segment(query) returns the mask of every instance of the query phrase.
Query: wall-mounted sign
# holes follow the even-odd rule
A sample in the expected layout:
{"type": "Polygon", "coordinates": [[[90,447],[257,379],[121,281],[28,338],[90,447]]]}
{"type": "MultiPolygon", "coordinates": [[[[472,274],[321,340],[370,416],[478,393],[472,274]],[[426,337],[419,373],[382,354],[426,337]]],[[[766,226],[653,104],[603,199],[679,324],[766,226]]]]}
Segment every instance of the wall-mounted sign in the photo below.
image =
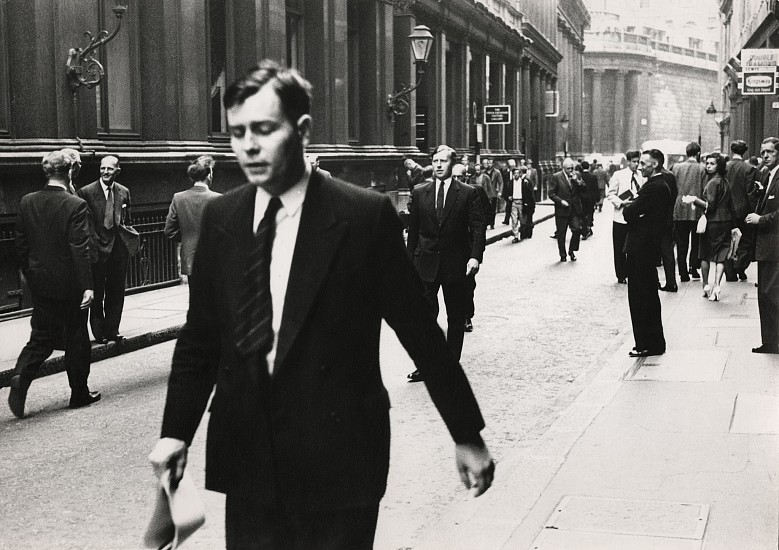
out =
{"type": "Polygon", "coordinates": [[[739,81],[741,90],[744,95],[774,95],[777,90],[777,67],[779,63],[779,49],[742,49],[741,54],[741,64],[742,70],[739,81]]]}
{"type": "Polygon", "coordinates": [[[484,108],[484,124],[511,124],[511,105],[486,105],[484,108]]]}

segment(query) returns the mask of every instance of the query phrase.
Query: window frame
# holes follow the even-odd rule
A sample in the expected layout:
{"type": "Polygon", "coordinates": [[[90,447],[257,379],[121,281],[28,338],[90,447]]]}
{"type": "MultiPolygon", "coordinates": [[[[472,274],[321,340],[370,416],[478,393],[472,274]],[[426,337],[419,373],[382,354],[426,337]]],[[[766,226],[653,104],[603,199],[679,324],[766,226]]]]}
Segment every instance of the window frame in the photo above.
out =
{"type": "Polygon", "coordinates": [[[6,6],[6,2],[0,1],[0,37],[4,37],[0,42],[0,137],[10,137],[13,123],[11,116],[10,101],[10,70],[8,48],[8,36],[6,6]]]}
{"type": "Polygon", "coordinates": [[[225,90],[229,83],[235,80],[234,56],[230,54],[232,50],[231,45],[235,35],[232,23],[233,11],[233,0],[206,0],[204,13],[206,20],[206,30],[205,34],[206,42],[206,53],[207,59],[206,66],[205,97],[208,98],[207,117],[208,139],[214,141],[229,141],[230,137],[227,127],[225,111],[220,98],[220,109],[225,127],[223,131],[214,131],[211,106],[212,58],[211,23],[211,11],[210,7],[212,2],[220,2],[224,5],[225,19],[223,32],[225,45],[224,54],[225,90]]]}

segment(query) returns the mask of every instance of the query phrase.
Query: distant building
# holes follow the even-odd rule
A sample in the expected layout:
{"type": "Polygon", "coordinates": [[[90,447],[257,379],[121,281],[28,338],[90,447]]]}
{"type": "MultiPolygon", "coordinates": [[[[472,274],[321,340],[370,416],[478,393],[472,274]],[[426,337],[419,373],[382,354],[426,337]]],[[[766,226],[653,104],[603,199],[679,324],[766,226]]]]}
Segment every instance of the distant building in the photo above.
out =
{"type": "Polygon", "coordinates": [[[643,141],[664,139],[694,141],[700,136],[703,151],[710,151],[720,147],[719,131],[712,115],[705,112],[711,103],[718,103],[718,30],[717,4],[715,0],[694,0],[675,3],[673,11],[668,11],[668,0],[586,0],[592,17],[590,28],[585,34],[584,71],[584,101],[585,121],[590,121],[583,129],[583,146],[587,151],[607,154],[624,152],[627,148],[638,147],[643,141]]]}

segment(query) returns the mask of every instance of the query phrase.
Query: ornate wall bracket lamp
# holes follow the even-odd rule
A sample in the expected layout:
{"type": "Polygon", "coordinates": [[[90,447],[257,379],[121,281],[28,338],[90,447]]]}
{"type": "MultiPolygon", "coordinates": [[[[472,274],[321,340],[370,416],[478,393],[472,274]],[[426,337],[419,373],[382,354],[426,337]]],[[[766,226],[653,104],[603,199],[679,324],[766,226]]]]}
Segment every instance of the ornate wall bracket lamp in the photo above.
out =
{"type": "Polygon", "coordinates": [[[423,25],[417,25],[409,36],[409,38],[415,62],[417,81],[413,86],[403,86],[400,91],[388,95],[387,103],[388,107],[387,115],[390,122],[394,122],[396,115],[403,115],[407,113],[410,107],[409,101],[411,92],[417,89],[421,83],[424,75],[424,68],[428,58],[434,39],[428,27],[423,25]]]}
{"type": "Polygon", "coordinates": [[[95,52],[99,47],[104,46],[116,36],[121,28],[122,18],[127,9],[127,0],[117,0],[112,10],[117,20],[116,28],[110,33],[106,30],[101,30],[95,37],[88,30],[84,34],[89,41],[89,45],[85,48],[70,48],[67,64],[67,72],[68,84],[74,93],[82,85],[92,89],[101,82],[104,75],[104,69],[102,65],[94,56],[95,52]]]}

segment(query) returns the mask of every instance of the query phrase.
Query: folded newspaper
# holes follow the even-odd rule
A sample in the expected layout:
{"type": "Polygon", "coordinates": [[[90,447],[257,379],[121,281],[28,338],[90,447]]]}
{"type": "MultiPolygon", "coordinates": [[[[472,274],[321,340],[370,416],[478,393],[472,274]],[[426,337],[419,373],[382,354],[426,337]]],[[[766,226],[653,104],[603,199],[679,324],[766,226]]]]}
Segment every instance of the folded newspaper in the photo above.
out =
{"type": "Polygon", "coordinates": [[[144,545],[148,548],[153,548],[159,550],[176,550],[190,536],[205,523],[205,509],[192,480],[186,470],[176,489],[171,489],[170,482],[170,470],[166,470],[161,477],[157,490],[154,510],[144,537],[144,545]]]}

